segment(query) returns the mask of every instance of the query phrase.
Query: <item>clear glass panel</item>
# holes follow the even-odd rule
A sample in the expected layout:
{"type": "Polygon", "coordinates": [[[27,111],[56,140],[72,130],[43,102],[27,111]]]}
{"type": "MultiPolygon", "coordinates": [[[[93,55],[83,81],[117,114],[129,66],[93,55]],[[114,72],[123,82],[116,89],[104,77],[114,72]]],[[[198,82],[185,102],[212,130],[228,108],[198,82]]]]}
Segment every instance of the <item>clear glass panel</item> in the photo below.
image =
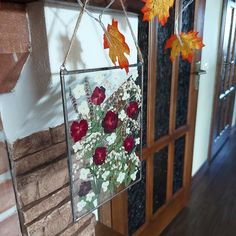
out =
{"type": "Polygon", "coordinates": [[[79,71],[79,73],[69,72],[70,75],[64,76],[65,82],[64,108],[67,130],[67,136],[70,169],[71,185],[71,191],[74,215],[75,220],[92,211],[105,202],[140,179],[140,156],[136,152],[141,147],[141,116],[142,92],[139,83],[138,66],[128,68],[130,73],[126,74],[125,70],[106,68],[102,70],[79,71]]]}

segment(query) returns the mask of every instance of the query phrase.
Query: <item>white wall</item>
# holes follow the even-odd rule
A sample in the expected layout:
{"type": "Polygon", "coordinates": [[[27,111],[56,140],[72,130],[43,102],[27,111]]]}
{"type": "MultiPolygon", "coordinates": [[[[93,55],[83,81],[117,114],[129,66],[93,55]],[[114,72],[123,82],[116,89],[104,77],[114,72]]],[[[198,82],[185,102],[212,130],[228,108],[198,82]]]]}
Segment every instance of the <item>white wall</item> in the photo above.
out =
{"type": "MultiPolygon", "coordinates": [[[[5,132],[10,142],[38,131],[53,127],[64,122],[63,121],[60,84],[59,71],[67,48],[80,10],[77,6],[72,8],[49,4],[45,6],[40,3],[30,3],[28,8],[32,43],[32,52],[22,72],[14,93],[2,95],[0,95],[0,106],[5,132]]],[[[68,62],[67,69],[91,68],[111,65],[108,55],[108,51],[103,49],[103,32],[98,24],[85,14],[82,20],[80,29],[77,35],[77,39],[68,62]]],[[[135,63],[137,59],[137,51],[132,40],[131,34],[127,26],[124,15],[112,12],[108,13],[103,16],[104,24],[111,23],[112,17],[119,21],[119,29],[126,37],[126,41],[130,47],[131,53],[129,59],[130,63],[135,63]]],[[[133,14],[129,16],[134,31],[137,36],[138,22],[138,17],[133,14]]],[[[95,11],[95,16],[99,15],[95,11]]]]}
{"type": "Polygon", "coordinates": [[[221,23],[222,5],[223,0],[207,0],[206,3],[204,31],[203,41],[206,46],[203,48],[202,55],[202,69],[207,70],[207,74],[202,76],[200,80],[199,95],[197,109],[197,113],[196,128],[194,149],[193,164],[192,175],[194,175],[204,163],[207,159],[208,155],[209,141],[213,105],[214,89],[216,72],[218,52],[219,38],[221,23]]]}
{"type": "Polygon", "coordinates": [[[232,126],[235,126],[236,124],[236,98],[235,96],[234,110],[232,122],[232,126]]]}

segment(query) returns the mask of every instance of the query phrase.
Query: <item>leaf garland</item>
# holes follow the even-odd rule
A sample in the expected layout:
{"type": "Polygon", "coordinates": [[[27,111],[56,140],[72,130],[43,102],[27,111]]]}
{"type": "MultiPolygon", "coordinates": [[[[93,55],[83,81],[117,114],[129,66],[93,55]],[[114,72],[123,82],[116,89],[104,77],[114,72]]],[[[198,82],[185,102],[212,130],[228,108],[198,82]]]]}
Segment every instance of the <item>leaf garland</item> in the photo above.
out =
{"type": "Polygon", "coordinates": [[[170,38],[166,41],[165,49],[171,48],[171,53],[170,58],[172,62],[173,62],[176,57],[181,54],[183,59],[189,61],[191,64],[193,56],[193,51],[194,49],[198,49],[198,50],[204,47],[205,46],[202,42],[202,40],[199,36],[198,38],[198,32],[195,32],[191,31],[187,33],[182,32],[181,34],[180,32],[180,38],[182,42],[182,46],[180,41],[178,38],[175,34],[172,34],[170,38]]]}
{"type": "Polygon", "coordinates": [[[113,17],[112,21],[112,25],[108,24],[107,30],[107,34],[104,34],[104,49],[109,49],[109,56],[115,66],[117,61],[117,59],[121,69],[125,68],[127,75],[129,71],[129,62],[125,54],[130,55],[130,51],[129,47],[125,41],[125,38],[123,34],[119,32],[118,27],[118,21],[115,21],[113,17]],[[108,35],[108,39],[107,37],[108,35]]]}
{"type": "Polygon", "coordinates": [[[161,24],[163,26],[166,24],[167,20],[169,17],[169,11],[172,6],[173,8],[174,0],[142,0],[145,4],[145,5],[141,10],[144,15],[143,20],[146,21],[152,21],[156,16],[158,19],[158,20],[161,24]]]}

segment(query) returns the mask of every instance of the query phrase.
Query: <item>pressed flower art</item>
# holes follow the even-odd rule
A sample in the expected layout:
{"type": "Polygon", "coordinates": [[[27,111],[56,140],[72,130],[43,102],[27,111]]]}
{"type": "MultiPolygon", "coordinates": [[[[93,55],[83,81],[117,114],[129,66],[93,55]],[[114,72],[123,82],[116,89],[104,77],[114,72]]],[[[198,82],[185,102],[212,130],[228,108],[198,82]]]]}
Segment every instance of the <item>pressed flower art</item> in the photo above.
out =
{"type": "Polygon", "coordinates": [[[69,110],[68,119],[68,133],[71,163],[73,206],[75,217],[77,219],[96,208],[104,202],[110,199],[118,193],[140,179],[140,157],[139,152],[141,145],[140,134],[141,136],[141,83],[137,71],[137,67],[133,68],[129,68],[129,75],[125,71],[109,70],[109,72],[95,72],[77,75],[70,80],[75,81],[67,89],[68,93],[67,110],[69,110]]]}

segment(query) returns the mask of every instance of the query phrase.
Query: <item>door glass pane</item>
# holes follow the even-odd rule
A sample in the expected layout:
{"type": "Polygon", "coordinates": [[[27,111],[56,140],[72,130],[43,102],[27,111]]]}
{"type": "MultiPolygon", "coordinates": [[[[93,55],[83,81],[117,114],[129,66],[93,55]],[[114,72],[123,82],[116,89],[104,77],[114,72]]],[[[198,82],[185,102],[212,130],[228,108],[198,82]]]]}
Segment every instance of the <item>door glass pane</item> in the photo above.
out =
{"type": "MultiPolygon", "coordinates": [[[[189,88],[190,83],[189,78],[190,80],[190,73],[191,65],[188,61],[184,61],[180,56],[179,68],[178,91],[177,100],[176,121],[176,128],[178,128],[187,123],[188,106],[188,102],[189,88]]],[[[182,28],[182,32],[187,32],[193,29],[194,17],[194,13],[195,1],[184,11],[182,19],[183,19],[182,28]]],[[[182,8],[183,7],[189,2],[188,0],[184,0],[182,8]]]]}
{"type": "Polygon", "coordinates": [[[185,136],[184,136],[175,141],[175,150],[174,163],[174,167],[173,184],[173,193],[175,193],[180,189],[182,188],[183,184],[183,179],[184,163],[185,145],[185,136]]]}
{"type": "Polygon", "coordinates": [[[166,147],[154,155],[153,166],[153,192],[153,213],[155,213],[159,208],[165,204],[166,200],[167,179],[168,153],[168,147],[166,147]]]}
{"type": "Polygon", "coordinates": [[[170,100],[171,88],[172,68],[172,64],[170,60],[170,50],[166,50],[165,47],[166,40],[170,37],[173,32],[174,28],[174,7],[170,11],[170,17],[167,23],[164,27],[159,24],[158,23],[157,42],[157,74],[156,89],[155,122],[155,141],[163,136],[168,134],[169,130],[169,122],[170,100]]]}
{"type": "Polygon", "coordinates": [[[142,169],[142,177],[141,181],[136,184],[130,188],[129,187],[128,194],[128,225],[129,235],[131,235],[142,226],[145,222],[146,194],[146,162],[143,161],[141,171],[142,169]]]}

